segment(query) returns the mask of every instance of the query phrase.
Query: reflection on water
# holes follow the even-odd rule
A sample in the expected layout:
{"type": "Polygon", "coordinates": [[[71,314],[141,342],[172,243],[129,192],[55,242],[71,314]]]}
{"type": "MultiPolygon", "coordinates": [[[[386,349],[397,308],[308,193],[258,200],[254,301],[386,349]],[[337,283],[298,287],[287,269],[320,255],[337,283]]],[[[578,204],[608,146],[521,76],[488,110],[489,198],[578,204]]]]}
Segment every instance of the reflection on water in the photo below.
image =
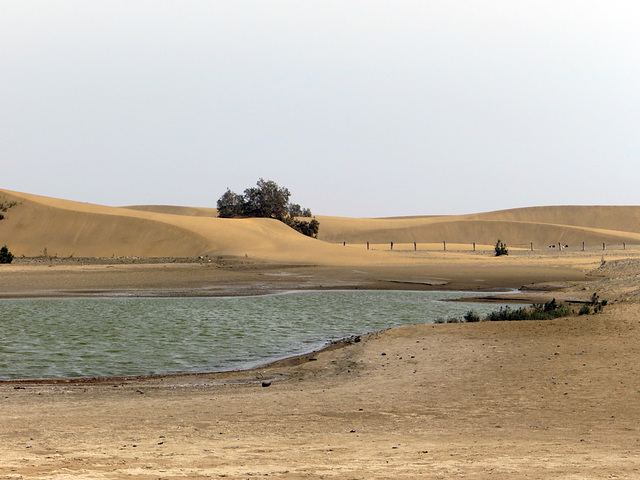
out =
{"type": "Polygon", "coordinates": [[[110,298],[0,299],[0,379],[111,376],[200,372],[230,370],[252,367],[269,361],[314,350],[331,340],[402,325],[433,322],[437,319],[463,315],[470,309],[484,315],[500,306],[494,304],[446,302],[442,300],[479,295],[461,292],[354,291],[302,292],[271,296],[211,298],[110,298]]]}

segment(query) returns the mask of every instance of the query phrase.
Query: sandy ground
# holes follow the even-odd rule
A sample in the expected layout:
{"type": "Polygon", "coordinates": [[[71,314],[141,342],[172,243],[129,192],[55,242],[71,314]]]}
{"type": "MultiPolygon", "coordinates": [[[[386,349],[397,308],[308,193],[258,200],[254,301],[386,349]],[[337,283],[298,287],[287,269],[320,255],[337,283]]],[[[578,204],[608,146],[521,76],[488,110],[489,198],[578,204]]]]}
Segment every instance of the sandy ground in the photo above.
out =
{"type": "MultiPolygon", "coordinates": [[[[513,251],[508,257],[495,258],[490,252],[450,251],[445,252],[423,251],[386,252],[387,260],[386,264],[368,264],[348,266],[276,264],[250,260],[242,257],[202,260],[194,259],[152,260],[124,258],[120,259],[59,259],[54,258],[16,259],[13,264],[0,266],[0,297],[110,295],[210,296],[260,294],[291,290],[332,288],[403,289],[433,289],[503,291],[507,289],[553,290],[584,279],[587,273],[600,265],[603,257],[600,253],[579,252],[556,254],[545,252],[513,251]]],[[[640,250],[608,252],[606,258],[613,259],[640,256],[640,250]]]]}
{"type": "Polygon", "coordinates": [[[582,255],[514,254],[504,258],[449,252],[431,260],[432,266],[339,268],[253,264],[229,260],[227,264],[17,265],[0,267],[1,295],[167,293],[258,293],[291,288],[407,288],[457,288],[498,289],[527,285],[538,295],[544,287],[566,288],[549,294],[561,298],[588,298],[595,290],[610,303],[601,314],[548,321],[504,322],[409,326],[352,339],[330,349],[245,372],[150,378],[105,379],[85,382],[8,382],[0,384],[0,478],[59,479],[71,478],[142,479],[213,478],[337,478],[341,479],[434,478],[555,479],[640,478],[640,414],[638,365],[640,360],[640,282],[636,279],[640,263],[632,252],[582,255]]]}

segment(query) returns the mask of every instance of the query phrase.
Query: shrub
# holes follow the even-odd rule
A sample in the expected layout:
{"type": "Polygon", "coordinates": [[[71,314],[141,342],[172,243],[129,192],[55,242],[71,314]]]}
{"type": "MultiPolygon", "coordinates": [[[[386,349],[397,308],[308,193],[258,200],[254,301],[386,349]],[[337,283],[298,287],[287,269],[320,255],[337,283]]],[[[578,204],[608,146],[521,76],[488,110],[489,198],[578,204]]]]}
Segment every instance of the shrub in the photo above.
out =
{"type": "Polygon", "coordinates": [[[12,263],[14,256],[8,249],[6,245],[0,248],[0,264],[8,264],[12,263]]]}
{"type": "Polygon", "coordinates": [[[493,321],[535,320],[544,320],[569,316],[572,313],[570,308],[566,305],[557,303],[555,299],[544,304],[535,304],[529,308],[524,308],[512,309],[508,307],[502,308],[498,311],[494,311],[487,316],[486,320],[493,321]]]}
{"type": "Polygon", "coordinates": [[[498,239],[495,246],[495,256],[509,255],[508,254],[508,250],[507,246],[498,239]]]}
{"type": "Polygon", "coordinates": [[[587,306],[585,303],[580,309],[578,313],[580,315],[587,315],[591,313],[591,309],[588,304],[587,306]]]}
{"type": "Polygon", "coordinates": [[[293,218],[292,220],[290,217],[286,223],[292,228],[298,231],[303,234],[313,238],[317,238],[318,233],[319,229],[319,223],[314,217],[310,220],[300,220],[293,218]]]}
{"type": "Polygon", "coordinates": [[[481,320],[478,314],[472,311],[470,311],[465,314],[464,316],[464,320],[467,322],[478,322],[481,320]]]}

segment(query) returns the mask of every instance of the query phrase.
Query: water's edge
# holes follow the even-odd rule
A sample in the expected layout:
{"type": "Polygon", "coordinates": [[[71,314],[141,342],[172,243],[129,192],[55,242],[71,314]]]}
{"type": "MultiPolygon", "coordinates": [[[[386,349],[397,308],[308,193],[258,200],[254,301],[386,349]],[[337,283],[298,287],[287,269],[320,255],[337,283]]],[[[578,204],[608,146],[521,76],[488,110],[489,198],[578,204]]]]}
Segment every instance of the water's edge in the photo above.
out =
{"type": "MultiPolygon", "coordinates": [[[[310,341],[298,338],[294,338],[292,342],[282,344],[279,348],[279,353],[274,352],[258,354],[256,357],[243,360],[234,360],[236,367],[231,367],[233,362],[229,363],[230,368],[215,368],[211,370],[204,369],[190,372],[188,367],[180,371],[167,371],[158,373],[140,374],[108,375],[58,375],[38,376],[7,377],[0,373],[0,383],[35,383],[58,384],[79,383],[93,384],[105,381],[110,382],[129,379],[141,380],[146,379],[179,377],[217,374],[227,372],[241,372],[264,368],[275,363],[286,361],[291,363],[295,359],[318,353],[324,350],[337,348],[354,342],[361,336],[406,325],[426,323],[434,323],[432,321],[413,321],[413,315],[410,320],[403,323],[391,322],[390,326],[370,329],[353,326],[353,330],[346,335],[336,335],[334,331],[327,328],[324,340],[317,339],[310,341]]],[[[447,296],[457,293],[466,298],[455,297],[435,301],[463,301],[465,306],[468,302],[473,302],[478,297],[485,297],[492,294],[487,293],[478,295],[478,292],[446,292],[447,296]],[[472,294],[474,296],[466,296],[472,294]]],[[[322,297],[331,293],[325,290],[316,292],[321,298],[314,298],[317,303],[313,308],[321,308],[320,303],[326,303],[322,297]]],[[[282,292],[271,296],[309,294],[309,291],[282,292]]],[[[404,295],[413,293],[426,294],[423,292],[401,291],[403,292],[391,292],[390,295],[404,295]]],[[[368,293],[381,294],[381,291],[370,291],[356,290],[352,292],[358,295],[368,293]]],[[[337,323],[341,329],[345,329],[350,320],[342,322],[339,317],[337,323]]],[[[302,303],[299,296],[297,303],[293,304],[295,309],[302,303]]],[[[275,328],[277,336],[282,326],[276,324],[275,328]]],[[[501,297],[505,295],[517,292],[500,292],[501,297]]],[[[161,298],[146,299],[152,302],[161,298]]],[[[68,297],[57,300],[70,301],[68,297]]],[[[371,305],[365,305],[367,312],[371,305]]],[[[362,316],[356,312],[354,316],[362,316]]],[[[349,294],[348,290],[341,293],[349,294]]],[[[0,306],[5,301],[0,300],[0,306]]],[[[198,322],[201,320],[197,319],[192,322],[198,322]]],[[[82,362],[80,356],[77,361],[82,362]]],[[[302,297],[303,301],[309,298],[302,297]]],[[[502,297],[500,302],[505,303],[502,297]]],[[[284,328],[289,329],[286,323],[284,328]]],[[[117,317],[117,312],[112,315],[117,317]]],[[[40,299],[45,303],[47,300],[40,299]]],[[[257,326],[260,330],[262,325],[257,326]]],[[[203,299],[198,296],[198,300],[203,299]]]]}

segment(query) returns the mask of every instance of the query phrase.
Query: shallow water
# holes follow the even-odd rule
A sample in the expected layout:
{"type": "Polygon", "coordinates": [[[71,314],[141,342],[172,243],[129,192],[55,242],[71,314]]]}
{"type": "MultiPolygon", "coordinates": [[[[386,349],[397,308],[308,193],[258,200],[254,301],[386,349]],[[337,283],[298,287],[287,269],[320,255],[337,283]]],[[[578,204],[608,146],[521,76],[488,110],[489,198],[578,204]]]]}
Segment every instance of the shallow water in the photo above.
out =
{"type": "Polygon", "coordinates": [[[497,304],[447,302],[443,300],[479,295],[465,292],[355,291],[334,291],[330,292],[300,292],[268,296],[209,298],[75,298],[53,299],[0,299],[0,379],[22,379],[188,373],[242,369],[320,348],[329,341],[349,336],[403,325],[434,322],[438,318],[461,317],[470,310],[485,314],[498,308],[497,304]]]}

